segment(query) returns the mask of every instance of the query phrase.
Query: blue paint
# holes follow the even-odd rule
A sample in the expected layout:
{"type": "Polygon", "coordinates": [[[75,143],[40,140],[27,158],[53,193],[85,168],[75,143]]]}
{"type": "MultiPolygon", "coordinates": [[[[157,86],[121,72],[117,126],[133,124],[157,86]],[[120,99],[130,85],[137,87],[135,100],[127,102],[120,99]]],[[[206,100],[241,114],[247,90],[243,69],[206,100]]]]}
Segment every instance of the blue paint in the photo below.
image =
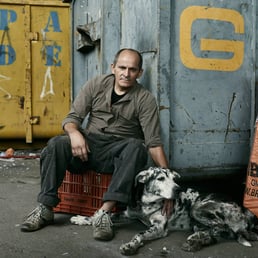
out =
{"type": "Polygon", "coordinates": [[[0,45],[0,65],[10,65],[14,63],[16,59],[16,53],[14,49],[13,50],[12,46],[4,45],[0,45]]]}
{"type": "Polygon", "coordinates": [[[45,47],[46,53],[47,53],[47,57],[45,65],[48,66],[61,66],[61,60],[59,59],[59,55],[61,52],[61,48],[62,50],[61,46],[51,45],[49,45],[45,47]]]}
{"type": "Polygon", "coordinates": [[[8,25],[9,23],[13,23],[17,20],[17,16],[16,12],[12,10],[0,9],[0,30],[7,30],[9,26],[8,25]]]}
{"type": "Polygon", "coordinates": [[[10,45],[4,45],[3,43],[5,38],[9,41],[8,32],[9,34],[9,23],[13,23],[17,20],[17,16],[16,12],[12,10],[0,9],[0,30],[4,31],[2,37],[1,41],[2,45],[0,45],[0,65],[9,65],[14,63],[16,59],[16,55],[15,51],[8,41],[8,44],[10,45]]]}
{"type": "MultiPolygon", "coordinates": [[[[13,64],[16,59],[16,54],[15,50],[11,45],[10,39],[8,34],[9,32],[9,24],[17,21],[17,13],[12,10],[0,9],[0,30],[4,31],[2,35],[1,43],[0,48],[0,66],[9,65],[13,64]],[[3,42],[7,40],[9,42],[3,42]]],[[[46,57],[47,55],[45,66],[61,66],[61,60],[59,59],[59,55],[62,51],[62,47],[57,45],[45,45],[46,57]]],[[[58,32],[56,33],[62,32],[60,26],[58,12],[54,11],[50,11],[48,18],[47,23],[44,29],[45,32],[58,32]]]]}
{"type": "Polygon", "coordinates": [[[53,11],[51,11],[49,16],[47,24],[44,30],[46,32],[52,31],[55,32],[62,32],[60,26],[59,22],[58,13],[53,11]]]}

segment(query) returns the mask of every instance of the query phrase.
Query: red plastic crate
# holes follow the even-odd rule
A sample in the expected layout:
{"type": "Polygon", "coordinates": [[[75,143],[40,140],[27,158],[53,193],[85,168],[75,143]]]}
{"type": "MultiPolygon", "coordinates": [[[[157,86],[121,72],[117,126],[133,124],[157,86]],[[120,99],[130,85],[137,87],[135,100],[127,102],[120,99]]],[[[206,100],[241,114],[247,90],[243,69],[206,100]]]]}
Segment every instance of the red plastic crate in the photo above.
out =
{"type": "Polygon", "coordinates": [[[97,173],[92,170],[90,170],[82,174],[73,174],[66,170],[66,174],[62,184],[58,190],[58,195],[61,200],[57,207],[54,208],[54,211],[88,216],[92,216],[96,210],[101,207],[102,203],[103,194],[106,192],[112,176],[112,174],[103,174],[97,173]]]}

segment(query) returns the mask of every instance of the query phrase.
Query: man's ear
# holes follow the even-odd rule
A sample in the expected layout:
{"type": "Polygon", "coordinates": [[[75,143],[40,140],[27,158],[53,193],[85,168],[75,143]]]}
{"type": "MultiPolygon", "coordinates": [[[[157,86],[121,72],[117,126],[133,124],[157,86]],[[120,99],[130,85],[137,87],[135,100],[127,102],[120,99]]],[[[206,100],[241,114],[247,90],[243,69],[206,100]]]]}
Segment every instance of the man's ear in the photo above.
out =
{"type": "Polygon", "coordinates": [[[139,72],[138,76],[136,77],[139,78],[142,76],[144,70],[142,68],[139,72]]]}
{"type": "Polygon", "coordinates": [[[114,72],[115,66],[116,65],[112,64],[110,66],[112,74],[116,73],[114,72]]]}

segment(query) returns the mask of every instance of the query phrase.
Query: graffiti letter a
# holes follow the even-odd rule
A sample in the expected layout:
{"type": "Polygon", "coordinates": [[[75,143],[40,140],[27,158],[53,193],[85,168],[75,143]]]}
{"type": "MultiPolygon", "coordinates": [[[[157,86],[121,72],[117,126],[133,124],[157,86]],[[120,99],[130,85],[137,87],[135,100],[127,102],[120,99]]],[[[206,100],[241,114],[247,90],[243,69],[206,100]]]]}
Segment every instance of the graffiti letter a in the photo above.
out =
{"type": "Polygon", "coordinates": [[[54,32],[61,32],[59,21],[58,13],[54,11],[51,11],[49,17],[48,16],[48,21],[46,26],[44,30],[45,32],[49,32],[51,30],[54,32]]]}

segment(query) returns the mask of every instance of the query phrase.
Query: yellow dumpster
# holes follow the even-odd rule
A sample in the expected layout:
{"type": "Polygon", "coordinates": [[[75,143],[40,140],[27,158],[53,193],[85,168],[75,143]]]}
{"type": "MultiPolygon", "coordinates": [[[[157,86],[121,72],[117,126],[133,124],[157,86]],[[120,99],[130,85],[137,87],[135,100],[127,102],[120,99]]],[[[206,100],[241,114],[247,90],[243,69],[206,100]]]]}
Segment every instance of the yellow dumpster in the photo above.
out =
{"type": "Polygon", "coordinates": [[[69,109],[70,105],[70,11],[69,4],[65,4],[60,1],[12,1],[1,1],[0,10],[0,108],[1,112],[0,119],[0,139],[26,139],[26,143],[30,143],[36,138],[48,138],[61,132],[61,121],[69,109]]]}

